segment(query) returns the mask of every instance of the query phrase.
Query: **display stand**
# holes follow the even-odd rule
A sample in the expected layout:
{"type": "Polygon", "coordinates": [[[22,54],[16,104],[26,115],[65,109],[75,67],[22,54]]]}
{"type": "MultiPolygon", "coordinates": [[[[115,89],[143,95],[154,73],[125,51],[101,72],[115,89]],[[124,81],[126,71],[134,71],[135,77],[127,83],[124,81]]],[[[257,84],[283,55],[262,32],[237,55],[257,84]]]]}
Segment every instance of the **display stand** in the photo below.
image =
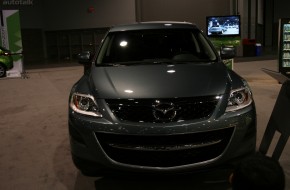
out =
{"type": "MultiPolygon", "coordinates": [[[[236,47],[240,45],[241,37],[241,30],[240,15],[225,15],[221,16],[215,15],[217,16],[207,16],[206,19],[206,34],[214,45],[218,52],[220,52],[221,47],[236,47]]],[[[223,60],[224,64],[230,69],[233,69],[234,65],[234,60],[232,59],[228,59],[230,60],[223,60]]]]}
{"type": "Polygon", "coordinates": [[[18,77],[22,77],[23,70],[22,49],[22,39],[21,34],[20,19],[19,10],[2,10],[1,19],[1,45],[12,52],[13,62],[13,67],[12,69],[7,71],[6,73],[6,77],[11,77],[13,78],[18,77]]]}
{"type": "Polygon", "coordinates": [[[290,82],[289,78],[279,72],[274,71],[266,69],[261,69],[265,72],[277,80],[282,86],[272,112],[264,134],[259,148],[259,152],[266,155],[268,153],[271,143],[276,131],[281,134],[272,154],[272,157],[278,161],[285,147],[289,137],[290,131],[290,121],[289,117],[290,113],[290,82]]]}
{"type": "Polygon", "coordinates": [[[279,19],[279,34],[278,38],[279,42],[278,44],[279,56],[278,66],[279,72],[280,72],[289,77],[290,77],[290,18],[281,18],[283,19],[279,19]]]}
{"type": "Polygon", "coordinates": [[[282,84],[286,81],[290,79],[289,78],[283,74],[279,72],[263,68],[261,70],[263,71],[275,79],[281,84],[282,84]]]}

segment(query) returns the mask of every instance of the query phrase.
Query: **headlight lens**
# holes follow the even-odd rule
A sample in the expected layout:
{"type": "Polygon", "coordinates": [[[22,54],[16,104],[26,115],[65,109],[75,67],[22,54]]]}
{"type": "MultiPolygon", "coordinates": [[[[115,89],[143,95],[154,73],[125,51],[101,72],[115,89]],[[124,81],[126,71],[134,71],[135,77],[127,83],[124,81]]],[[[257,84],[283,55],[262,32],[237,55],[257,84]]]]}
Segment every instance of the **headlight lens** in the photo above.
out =
{"type": "Polygon", "coordinates": [[[96,117],[102,117],[102,115],[99,111],[98,107],[93,97],[94,96],[84,94],[74,93],[73,93],[71,97],[70,103],[70,107],[76,112],[81,114],[88,115],[96,117]]]}
{"type": "Polygon", "coordinates": [[[248,106],[252,103],[253,99],[252,98],[252,94],[248,86],[245,87],[237,89],[231,90],[230,95],[228,102],[228,105],[226,109],[226,112],[235,111],[244,108],[248,106]]]}

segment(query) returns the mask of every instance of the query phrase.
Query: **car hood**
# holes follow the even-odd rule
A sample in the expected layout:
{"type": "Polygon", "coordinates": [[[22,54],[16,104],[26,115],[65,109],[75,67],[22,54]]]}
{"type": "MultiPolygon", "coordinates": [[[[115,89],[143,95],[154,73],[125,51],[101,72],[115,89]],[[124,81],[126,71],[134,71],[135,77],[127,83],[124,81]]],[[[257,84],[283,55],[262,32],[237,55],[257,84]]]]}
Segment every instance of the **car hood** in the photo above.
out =
{"type": "Polygon", "coordinates": [[[136,65],[132,66],[104,67],[93,67],[91,71],[90,79],[90,84],[95,96],[98,98],[105,98],[109,99],[116,98],[161,98],[184,97],[194,97],[210,95],[220,95],[225,93],[228,82],[228,73],[226,67],[220,63],[212,63],[194,64],[181,64],[169,65],[165,64],[155,65],[136,65]]]}

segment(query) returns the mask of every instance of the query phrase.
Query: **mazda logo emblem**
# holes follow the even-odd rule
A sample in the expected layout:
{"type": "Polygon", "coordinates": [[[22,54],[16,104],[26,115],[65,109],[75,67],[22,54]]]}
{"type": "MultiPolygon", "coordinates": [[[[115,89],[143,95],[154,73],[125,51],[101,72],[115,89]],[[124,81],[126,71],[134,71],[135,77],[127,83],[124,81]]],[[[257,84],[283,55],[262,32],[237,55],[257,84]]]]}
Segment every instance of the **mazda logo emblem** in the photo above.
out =
{"type": "Polygon", "coordinates": [[[174,104],[173,103],[165,102],[161,102],[158,100],[156,100],[154,105],[153,106],[153,114],[154,118],[158,121],[164,122],[169,121],[171,121],[176,117],[177,113],[177,109],[176,109],[174,104]]]}

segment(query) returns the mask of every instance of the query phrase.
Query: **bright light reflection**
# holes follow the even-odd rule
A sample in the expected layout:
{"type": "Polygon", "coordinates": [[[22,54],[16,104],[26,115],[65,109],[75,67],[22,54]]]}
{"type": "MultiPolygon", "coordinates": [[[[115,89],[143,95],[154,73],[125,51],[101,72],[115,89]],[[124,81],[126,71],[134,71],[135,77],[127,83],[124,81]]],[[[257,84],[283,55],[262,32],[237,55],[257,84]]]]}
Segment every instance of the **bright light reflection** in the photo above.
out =
{"type": "Polygon", "coordinates": [[[121,47],[126,47],[128,43],[127,41],[121,41],[120,44],[121,47]]]}
{"type": "Polygon", "coordinates": [[[134,92],[131,90],[126,90],[123,92],[128,93],[129,93],[129,94],[134,92]]]}
{"type": "Polygon", "coordinates": [[[221,99],[223,97],[221,96],[216,96],[216,99],[221,99]]]}
{"type": "Polygon", "coordinates": [[[167,70],[168,73],[175,73],[177,71],[173,70],[167,70]]]}

